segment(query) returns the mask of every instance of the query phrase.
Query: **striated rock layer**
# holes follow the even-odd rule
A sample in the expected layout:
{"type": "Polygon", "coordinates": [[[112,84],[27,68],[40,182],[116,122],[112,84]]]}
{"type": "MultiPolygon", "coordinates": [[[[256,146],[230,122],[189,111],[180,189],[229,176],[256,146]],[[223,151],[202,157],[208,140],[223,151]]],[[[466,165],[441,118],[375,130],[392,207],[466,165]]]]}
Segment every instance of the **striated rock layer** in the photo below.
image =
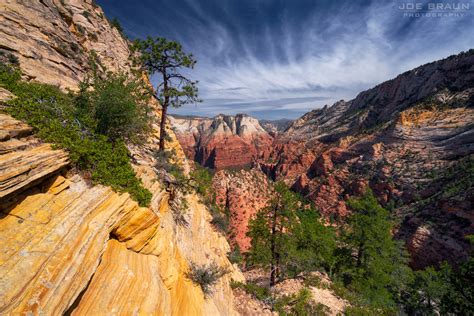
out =
{"type": "MultiPolygon", "coordinates": [[[[60,156],[65,152],[53,150],[38,143],[34,152],[28,147],[16,150],[16,154],[29,153],[30,161],[16,160],[19,168],[23,164],[30,170],[43,175],[35,186],[27,182],[6,198],[0,199],[0,276],[0,313],[11,314],[29,313],[54,315],[68,313],[80,315],[122,313],[147,313],[173,315],[231,315],[235,313],[232,306],[232,291],[229,285],[230,278],[242,279],[240,272],[234,269],[226,257],[229,247],[225,239],[212,229],[207,209],[192,194],[186,197],[189,207],[187,213],[188,227],[177,226],[169,209],[168,194],[154,179],[154,172],[145,165],[137,167],[138,173],[153,193],[153,200],[150,208],[139,207],[127,194],[117,194],[107,187],[99,186],[90,187],[77,175],[68,178],[57,174],[59,167],[47,173],[40,172],[46,166],[34,163],[46,153],[50,152],[60,156]],[[200,288],[186,277],[190,264],[206,264],[212,261],[231,272],[220,279],[211,297],[206,300],[200,288]]],[[[8,139],[20,142],[40,143],[28,134],[26,126],[8,117],[9,124],[0,125],[4,134],[12,134],[11,129],[5,130],[3,126],[24,126],[23,137],[8,139]]],[[[0,170],[5,170],[5,163],[11,164],[8,153],[0,154],[0,170]]],[[[8,184],[16,177],[15,173],[2,173],[8,184]]]]}
{"type": "MultiPolygon", "coordinates": [[[[92,315],[127,314],[190,315],[234,315],[233,296],[229,283],[230,279],[243,280],[243,276],[228,260],[226,254],[230,249],[226,239],[211,228],[209,212],[193,193],[185,197],[187,227],[176,225],[169,204],[169,192],[157,180],[154,166],[159,137],[159,104],[152,99],[153,118],[152,131],[143,145],[128,145],[136,172],[153,194],[150,208],[139,207],[127,194],[119,194],[104,186],[90,186],[79,176],[67,169],[68,157],[66,152],[54,149],[33,136],[31,127],[0,113],[0,314],[92,315]],[[191,264],[204,265],[212,262],[229,271],[213,288],[213,294],[205,298],[202,290],[186,276],[191,264]]],[[[94,49],[100,62],[112,71],[130,71],[128,43],[107,21],[101,9],[89,0],[8,1],[0,3],[0,50],[17,56],[25,78],[73,89],[88,71],[88,56],[94,49]]],[[[173,132],[167,123],[168,140],[166,146],[174,152],[173,162],[180,164],[187,173],[189,169],[185,156],[173,132]]],[[[2,100],[15,97],[3,89],[0,93],[2,100]]]]}
{"type": "Polygon", "coordinates": [[[123,70],[127,72],[130,68],[129,57],[130,53],[127,42],[116,28],[112,27],[107,20],[102,9],[92,1],[82,0],[45,0],[41,1],[1,1],[0,6],[0,51],[13,54],[18,58],[24,74],[26,78],[60,86],[62,88],[76,89],[78,84],[82,80],[89,69],[89,54],[94,50],[100,62],[111,71],[123,70]]]}
{"type": "Polygon", "coordinates": [[[235,116],[229,116],[220,114],[212,119],[194,117],[190,118],[172,117],[171,124],[174,128],[179,141],[185,152],[187,157],[198,162],[204,166],[216,169],[235,168],[250,166],[257,159],[265,159],[270,151],[273,138],[270,134],[261,127],[257,119],[251,117],[244,114],[238,114],[235,116]]]}
{"type": "Polygon", "coordinates": [[[393,211],[400,222],[396,236],[405,241],[411,254],[413,268],[420,268],[447,260],[454,263],[466,257],[472,247],[464,237],[474,233],[472,170],[474,156],[474,50],[421,66],[359,94],[355,99],[348,102],[340,101],[331,106],[309,112],[294,122],[274,144],[270,159],[260,162],[261,169],[275,179],[282,179],[294,189],[313,201],[325,216],[341,220],[351,212],[345,203],[350,196],[360,194],[370,187],[383,205],[393,211]]]}

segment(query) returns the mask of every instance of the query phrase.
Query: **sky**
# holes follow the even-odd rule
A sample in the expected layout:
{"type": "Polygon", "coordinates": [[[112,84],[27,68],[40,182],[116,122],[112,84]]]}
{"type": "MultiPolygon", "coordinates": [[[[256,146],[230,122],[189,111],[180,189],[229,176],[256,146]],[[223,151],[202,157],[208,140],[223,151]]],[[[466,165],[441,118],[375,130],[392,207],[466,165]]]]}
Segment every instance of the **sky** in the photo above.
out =
{"type": "Polygon", "coordinates": [[[414,67],[474,48],[474,0],[449,1],[437,0],[433,3],[444,3],[443,8],[430,9],[428,0],[409,1],[277,0],[96,0],[109,18],[117,17],[130,39],[160,36],[180,42],[186,52],[193,53],[197,60],[194,70],[185,73],[194,80],[198,80],[199,93],[202,103],[185,105],[177,109],[170,109],[171,113],[186,115],[212,116],[222,113],[227,114],[246,113],[261,119],[296,118],[309,111],[342,99],[351,100],[359,93],[414,67]],[[453,10],[448,7],[453,3],[464,4],[463,10],[453,10]],[[420,3],[421,9],[406,8],[406,3],[420,3]],[[435,17],[425,15],[435,12],[442,15],[435,17]],[[409,14],[423,14],[417,18],[409,14]]]}

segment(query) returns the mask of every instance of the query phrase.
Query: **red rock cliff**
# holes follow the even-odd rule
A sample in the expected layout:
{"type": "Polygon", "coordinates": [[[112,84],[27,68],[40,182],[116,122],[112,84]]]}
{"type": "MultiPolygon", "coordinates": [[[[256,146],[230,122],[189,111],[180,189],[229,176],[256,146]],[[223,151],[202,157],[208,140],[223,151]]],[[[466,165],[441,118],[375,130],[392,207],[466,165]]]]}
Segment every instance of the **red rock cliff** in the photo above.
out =
{"type": "Polygon", "coordinates": [[[219,115],[212,119],[202,118],[183,118],[175,117],[170,120],[175,129],[176,134],[189,159],[193,159],[204,166],[216,169],[234,168],[250,166],[255,159],[266,159],[271,149],[271,145],[273,141],[273,137],[261,127],[257,119],[251,117],[244,114],[239,114],[235,116],[219,115]]]}

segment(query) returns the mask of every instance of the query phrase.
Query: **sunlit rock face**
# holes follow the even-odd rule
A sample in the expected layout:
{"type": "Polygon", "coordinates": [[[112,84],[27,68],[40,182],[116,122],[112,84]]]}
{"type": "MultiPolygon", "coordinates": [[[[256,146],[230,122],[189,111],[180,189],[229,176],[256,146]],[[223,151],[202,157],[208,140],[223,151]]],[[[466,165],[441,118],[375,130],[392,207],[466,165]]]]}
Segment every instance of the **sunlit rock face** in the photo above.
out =
{"type": "MultiPolygon", "coordinates": [[[[184,196],[188,206],[186,213],[187,227],[177,225],[170,210],[169,193],[156,177],[154,156],[159,142],[159,103],[150,100],[153,112],[151,133],[142,145],[129,145],[134,170],[153,195],[150,207],[140,207],[126,194],[119,194],[107,187],[99,185],[93,186],[69,168],[69,157],[65,151],[56,149],[35,137],[31,127],[6,115],[0,115],[0,314],[90,315],[95,314],[216,315],[234,315],[233,296],[229,283],[231,279],[243,280],[242,274],[226,259],[230,248],[225,238],[214,230],[208,210],[193,193],[184,196]],[[187,273],[191,264],[205,265],[213,262],[229,272],[216,283],[211,296],[205,298],[201,288],[188,278],[187,273]]],[[[128,42],[107,21],[102,10],[91,1],[72,0],[58,1],[45,0],[41,1],[6,1],[0,5],[0,49],[18,57],[25,80],[33,80],[75,90],[89,69],[88,59],[93,49],[96,53],[99,61],[111,71],[130,71],[128,42]]],[[[173,160],[187,172],[189,168],[182,149],[168,123],[166,147],[173,150],[173,160]]],[[[15,97],[9,92],[1,88],[0,95],[2,101],[15,97]]]]}
{"type": "Polygon", "coordinates": [[[118,30],[110,25],[105,16],[103,10],[92,1],[82,0],[46,0],[44,1],[3,1],[0,5],[0,46],[2,51],[11,53],[18,57],[25,78],[56,85],[62,88],[77,89],[77,85],[84,77],[90,68],[89,57],[94,50],[101,64],[111,71],[128,71],[130,67],[128,42],[123,38],[118,30]]]}
{"type": "Polygon", "coordinates": [[[229,116],[220,114],[212,119],[204,118],[187,118],[175,117],[171,119],[171,124],[174,128],[177,136],[188,158],[196,161],[204,166],[216,169],[247,167],[251,165],[257,159],[263,159],[268,156],[273,141],[273,137],[261,127],[257,119],[244,114],[239,114],[235,116],[229,116]]]}
{"type": "Polygon", "coordinates": [[[312,200],[323,215],[334,220],[342,220],[351,212],[345,203],[349,197],[360,194],[370,187],[383,205],[392,210],[399,222],[395,235],[406,242],[407,247],[411,254],[412,267],[420,268],[447,260],[453,263],[466,257],[471,247],[464,237],[473,233],[473,189],[462,184],[472,182],[472,168],[474,149],[473,135],[474,107],[474,49],[464,53],[421,66],[359,94],[354,100],[337,102],[333,105],[309,112],[294,122],[275,142],[268,160],[259,162],[261,169],[275,179],[284,181],[295,190],[312,200]]]}
{"type": "Polygon", "coordinates": [[[233,244],[238,246],[243,253],[249,250],[251,239],[247,236],[249,220],[260,210],[267,207],[273,192],[271,184],[268,178],[259,169],[243,170],[236,171],[221,170],[216,173],[213,179],[213,188],[215,192],[215,196],[216,204],[229,212],[229,228],[228,237],[233,244]]]}
{"type": "Polygon", "coordinates": [[[242,275],[229,262],[226,255],[229,250],[228,242],[212,228],[208,211],[195,195],[185,196],[189,209],[186,215],[189,225],[185,227],[177,226],[169,209],[167,191],[154,179],[154,171],[145,164],[136,167],[137,173],[154,195],[150,208],[140,207],[126,194],[117,194],[107,187],[88,185],[79,175],[65,176],[68,159],[66,152],[52,149],[32,136],[30,127],[5,115],[0,115],[0,177],[2,185],[0,232],[0,270],[2,277],[0,284],[0,312],[8,313],[62,314],[66,312],[78,315],[104,313],[142,313],[182,315],[235,315],[232,303],[233,296],[229,283],[231,278],[242,280],[242,275]],[[190,264],[207,264],[212,261],[230,272],[215,285],[212,297],[205,299],[201,289],[186,276],[190,264]]]}

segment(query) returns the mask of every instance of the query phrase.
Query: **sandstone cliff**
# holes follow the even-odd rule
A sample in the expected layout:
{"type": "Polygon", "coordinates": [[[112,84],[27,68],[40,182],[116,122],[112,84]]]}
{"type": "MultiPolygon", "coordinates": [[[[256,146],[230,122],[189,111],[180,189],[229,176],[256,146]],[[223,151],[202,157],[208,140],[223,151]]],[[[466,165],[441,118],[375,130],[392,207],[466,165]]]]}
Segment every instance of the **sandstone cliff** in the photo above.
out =
{"type": "Polygon", "coordinates": [[[226,240],[211,228],[209,215],[205,206],[199,203],[195,195],[186,196],[189,206],[188,216],[189,227],[177,226],[169,210],[168,194],[155,179],[153,170],[146,166],[136,167],[146,186],[154,193],[151,208],[140,207],[125,194],[120,195],[103,186],[90,187],[77,175],[65,176],[64,168],[67,164],[67,154],[60,150],[55,150],[31,136],[29,127],[2,114],[0,120],[1,139],[0,176],[3,197],[0,209],[3,215],[0,221],[1,258],[0,311],[6,313],[62,314],[67,311],[80,315],[120,313],[143,313],[185,315],[232,314],[232,294],[229,284],[230,278],[241,278],[239,272],[232,267],[226,256],[229,248],[226,240]],[[201,289],[185,276],[191,263],[204,264],[212,261],[232,271],[220,280],[211,298],[205,299],[201,289]]]}
{"type": "MultiPolygon", "coordinates": [[[[91,186],[72,170],[68,170],[68,154],[62,150],[54,149],[34,136],[30,127],[6,115],[0,114],[0,250],[0,314],[73,314],[77,315],[120,314],[195,315],[234,315],[232,290],[229,285],[231,278],[241,280],[243,275],[226,259],[229,246],[225,238],[213,229],[207,208],[198,201],[198,197],[192,193],[183,196],[187,209],[185,215],[188,226],[177,225],[170,210],[169,193],[156,177],[154,152],[158,146],[159,132],[159,111],[154,111],[152,132],[144,145],[129,145],[135,170],[153,196],[150,208],[140,207],[126,194],[118,194],[103,186],[91,186]],[[229,271],[213,288],[212,296],[205,298],[202,289],[187,278],[187,272],[192,264],[203,265],[212,262],[229,271]]],[[[110,70],[130,71],[128,43],[117,30],[109,25],[101,9],[90,0],[73,0],[57,1],[46,0],[34,2],[7,1],[0,4],[0,49],[17,57],[26,79],[57,85],[63,88],[75,89],[88,70],[88,55],[94,49],[102,63],[110,70]]],[[[187,170],[189,166],[179,143],[168,124],[167,148],[172,148],[175,154],[173,160],[187,170]]],[[[2,98],[14,97],[2,89],[2,98]]],[[[152,109],[159,110],[159,104],[151,102],[152,109]]]]}
{"type": "Polygon", "coordinates": [[[269,160],[260,162],[262,170],[275,179],[282,179],[295,189],[314,201],[323,214],[334,219],[342,219],[350,212],[345,203],[349,196],[360,194],[368,187],[372,188],[382,204],[396,213],[400,221],[397,236],[405,241],[412,256],[412,266],[419,268],[446,260],[453,263],[465,257],[471,247],[464,237],[473,233],[474,216],[473,212],[472,165],[474,150],[473,127],[474,115],[474,50],[419,67],[358,95],[356,99],[347,102],[340,101],[331,106],[309,112],[293,123],[275,143],[269,160]]]}
{"type": "Polygon", "coordinates": [[[255,159],[265,159],[268,155],[273,139],[260,125],[257,119],[251,117],[244,114],[239,114],[235,116],[219,115],[212,119],[202,118],[184,118],[174,117],[171,121],[179,141],[183,147],[188,158],[195,160],[204,166],[212,168],[219,169],[250,166],[255,159]]]}
{"type": "Polygon", "coordinates": [[[42,1],[1,1],[0,6],[0,51],[10,53],[18,58],[26,79],[32,79],[45,83],[57,85],[63,88],[76,89],[78,83],[82,80],[89,69],[88,57],[90,52],[94,50],[102,64],[112,71],[122,70],[126,71],[130,69],[129,57],[130,53],[127,42],[117,29],[111,26],[107,20],[101,8],[94,4],[92,0],[46,0],[42,1]]]}

